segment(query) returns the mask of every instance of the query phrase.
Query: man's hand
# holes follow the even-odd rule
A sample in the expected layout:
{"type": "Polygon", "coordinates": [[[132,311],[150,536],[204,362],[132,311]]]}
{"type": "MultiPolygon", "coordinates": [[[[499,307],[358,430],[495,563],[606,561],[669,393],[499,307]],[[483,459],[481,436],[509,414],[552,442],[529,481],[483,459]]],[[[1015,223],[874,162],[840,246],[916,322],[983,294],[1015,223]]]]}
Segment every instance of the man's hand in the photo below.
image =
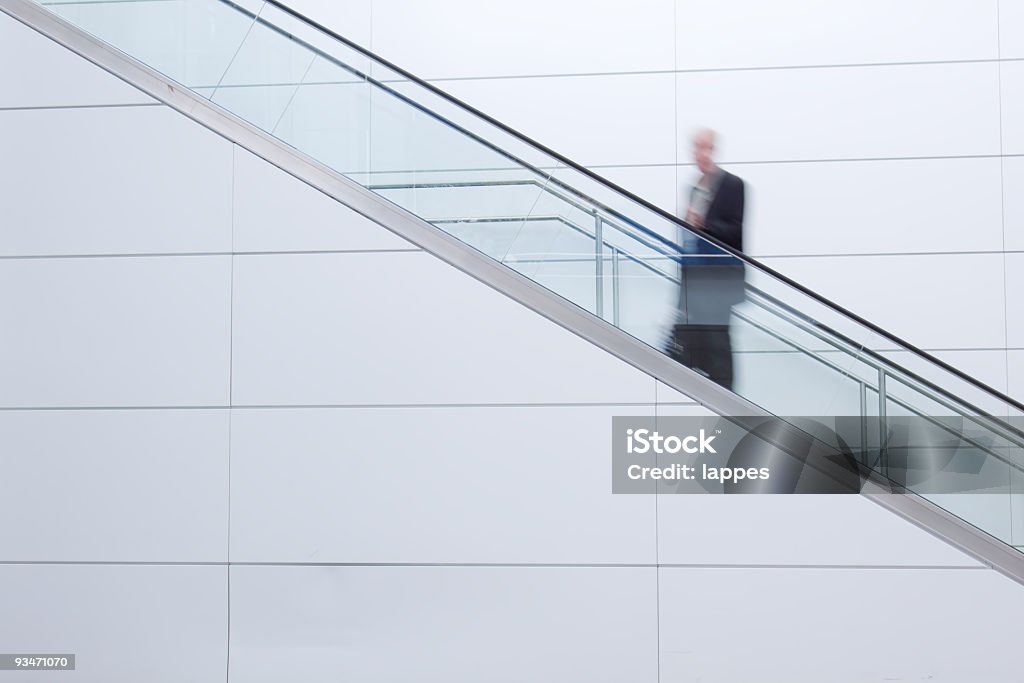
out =
{"type": "Polygon", "coordinates": [[[700,230],[704,230],[704,221],[701,215],[692,210],[687,210],[686,222],[692,226],[700,230]]]}

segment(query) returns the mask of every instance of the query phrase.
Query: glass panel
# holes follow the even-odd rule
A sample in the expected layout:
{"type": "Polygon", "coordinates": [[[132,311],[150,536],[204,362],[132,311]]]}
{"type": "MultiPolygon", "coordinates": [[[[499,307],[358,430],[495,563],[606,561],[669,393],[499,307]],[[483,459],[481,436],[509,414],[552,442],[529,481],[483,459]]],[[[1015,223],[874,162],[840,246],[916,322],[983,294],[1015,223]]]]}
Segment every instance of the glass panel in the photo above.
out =
{"type": "MultiPolygon", "coordinates": [[[[252,17],[226,3],[203,0],[176,0],[104,2],[100,0],[72,2],[53,0],[41,2],[58,15],[183,85],[199,88],[216,86],[253,25],[252,17]]],[[[263,3],[241,2],[238,7],[258,7],[263,3]]]]}
{"type": "Polygon", "coordinates": [[[614,249],[611,266],[612,276],[618,284],[613,301],[613,310],[618,310],[617,325],[635,337],[659,349],[666,349],[671,335],[671,326],[674,321],[678,296],[678,278],[669,278],[659,268],[660,264],[614,249]]]}

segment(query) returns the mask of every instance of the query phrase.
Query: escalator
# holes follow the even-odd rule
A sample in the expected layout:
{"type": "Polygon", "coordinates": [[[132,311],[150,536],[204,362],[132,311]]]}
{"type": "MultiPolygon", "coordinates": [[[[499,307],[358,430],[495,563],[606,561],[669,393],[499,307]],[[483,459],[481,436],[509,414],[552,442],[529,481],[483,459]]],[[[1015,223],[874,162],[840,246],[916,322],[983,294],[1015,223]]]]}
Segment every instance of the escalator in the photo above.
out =
{"type": "Polygon", "coordinates": [[[803,431],[799,416],[833,416],[830,429],[843,434],[862,476],[862,493],[1024,583],[1024,406],[748,257],[700,233],[670,215],[273,0],[174,0],[150,1],[0,0],[0,9],[176,109],[459,268],[725,416],[776,416],[803,431]],[[681,314],[680,294],[689,292],[683,276],[697,265],[742,272],[742,301],[733,307],[730,321],[736,380],[727,388],[664,353],[681,314]]]}

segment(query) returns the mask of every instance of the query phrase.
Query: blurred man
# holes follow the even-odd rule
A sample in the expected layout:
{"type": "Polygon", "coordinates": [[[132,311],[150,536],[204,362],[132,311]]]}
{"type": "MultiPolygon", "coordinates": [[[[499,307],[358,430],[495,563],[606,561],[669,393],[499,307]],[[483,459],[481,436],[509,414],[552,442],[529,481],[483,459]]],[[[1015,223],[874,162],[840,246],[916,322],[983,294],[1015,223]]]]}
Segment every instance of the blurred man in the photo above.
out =
{"type": "Polygon", "coordinates": [[[685,221],[698,230],[714,237],[738,251],[743,251],[743,227],[745,192],[744,183],[740,178],[718,167],[714,160],[714,155],[717,138],[715,131],[704,129],[696,133],[693,139],[694,158],[701,175],[698,181],[691,189],[685,221]]]}
{"type": "Polygon", "coordinates": [[[680,269],[681,281],[678,315],[667,350],[673,358],[727,388],[733,389],[733,366],[730,321],[731,307],[744,299],[744,272],[742,262],[711,242],[699,237],[710,236],[738,251],[743,250],[743,227],[745,188],[740,178],[718,167],[714,160],[717,137],[714,131],[702,129],[693,138],[694,158],[701,175],[690,191],[684,219],[693,231],[685,231],[680,243],[686,246],[680,269]]]}

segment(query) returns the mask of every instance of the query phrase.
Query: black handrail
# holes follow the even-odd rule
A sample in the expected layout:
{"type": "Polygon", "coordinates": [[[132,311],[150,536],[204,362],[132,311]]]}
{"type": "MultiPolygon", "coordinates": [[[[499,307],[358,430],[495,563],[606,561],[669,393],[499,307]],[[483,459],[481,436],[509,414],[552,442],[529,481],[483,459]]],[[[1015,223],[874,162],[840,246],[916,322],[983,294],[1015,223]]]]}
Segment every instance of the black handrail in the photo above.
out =
{"type": "MultiPolygon", "coordinates": [[[[805,295],[843,315],[894,343],[940,367],[948,372],[1024,412],[1024,404],[971,376],[808,288],[698,229],[679,218],[529,137],[374,53],[277,0],[263,1],[391,70],[428,91],[547,155],[562,164],[580,173],[667,220],[708,241],[724,251],[788,285],[805,295]]],[[[609,208],[609,212],[616,214],[653,238],[679,251],[681,246],[609,208]]],[[[223,3],[250,13],[230,0],[219,0],[223,3]]],[[[558,183],[577,194],[581,194],[577,189],[558,183]]],[[[595,199],[586,197],[590,202],[595,199]]]]}

